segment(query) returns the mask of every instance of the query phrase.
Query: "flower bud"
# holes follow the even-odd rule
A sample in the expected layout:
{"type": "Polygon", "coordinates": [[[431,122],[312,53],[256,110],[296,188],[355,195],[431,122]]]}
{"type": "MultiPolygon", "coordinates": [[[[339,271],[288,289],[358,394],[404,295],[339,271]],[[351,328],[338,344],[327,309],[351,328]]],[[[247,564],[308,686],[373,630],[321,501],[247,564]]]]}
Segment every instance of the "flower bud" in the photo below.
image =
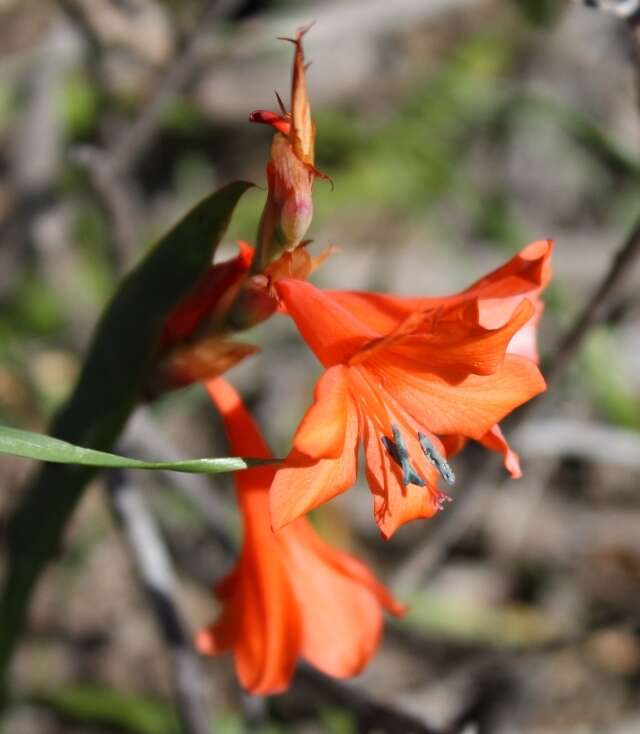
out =
{"type": "Polygon", "coordinates": [[[312,190],[315,177],[321,175],[314,167],[315,126],[311,118],[310,106],[305,79],[305,69],[302,39],[307,29],[303,29],[291,40],[295,46],[292,79],[291,112],[286,111],[279,97],[281,115],[263,109],[250,114],[250,121],[268,124],[276,130],[267,167],[268,196],[259,225],[256,256],[253,271],[262,272],[281,252],[295,248],[302,241],[311,222],[313,211],[312,190]]]}

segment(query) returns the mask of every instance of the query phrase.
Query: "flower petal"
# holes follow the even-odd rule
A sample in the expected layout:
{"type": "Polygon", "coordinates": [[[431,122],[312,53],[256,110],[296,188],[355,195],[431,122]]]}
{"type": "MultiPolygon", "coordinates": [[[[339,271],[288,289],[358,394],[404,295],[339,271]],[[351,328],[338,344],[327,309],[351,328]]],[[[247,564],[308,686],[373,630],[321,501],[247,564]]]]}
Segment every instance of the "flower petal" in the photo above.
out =
{"type": "Polygon", "coordinates": [[[387,348],[387,356],[398,355],[401,359],[414,361],[416,371],[437,372],[457,382],[460,377],[469,373],[484,375],[493,373],[503,361],[507,348],[513,337],[534,315],[534,307],[528,300],[524,300],[517,307],[511,319],[500,328],[488,329],[480,325],[477,305],[472,303],[457,307],[444,313],[441,319],[436,319],[421,332],[420,328],[409,336],[401,337],[387,348]]]}
{"type": "MultiPolygon", "coordinates": [[[[272,455],[257,426],[235,389],[224,378],[215,378],[204,383],[206,390],[224,418],[224,425],[232,450],[236,455],[270,459],[272,455]]],[[[244,476],[256,476],[253,469],[235,474],[236,478],[244,476]]]]}
{"type": "Polygon", "coordinates": [[[313,459],[328,458],[336,458],[343,454],[350,398],[348,386],[348,369],[341,365],[336,365],[325,372],[317,382],[314,393],[314,402],[305,415],[295,434],[293,445],[297,451],[313,459]]]}
{"type": "Polygon", "coordinates": [[[513,479],[517,479],[523,477],[518,454],[512,450],[502,432],[500,426],[496,424],[483,436],[478,441],[487,448],[502,454],[505,467],[513,479]]]}
{"type": "Polygon", "coordinates": [[[164,353],[175,345],[191,336],[206,320],[215,324],[222,319],[241,285],[251,266],[254,251],[246,242],[238,242],[239,254],[231,259],[212,265],[200,279],[197,284],[173,310],[169,315],[164,325],[160,339],[159,352],[164,353]]]}
{"type": "Polygon", "coordinates": [[[379,586],[363,565],[354,559],[349,559],[352,565],[361,567],[358,580],[343,572],[340,561],[342,554],[326,545],[316,534],[306,520],[302,518],[278,533],[278,537],[285,547],[287,565],[304,621],[302,656],[326,674],[341,677],[356,675],[366,665],[378,646],[382,630],[382,610],[377,592],[379,586]],[[368,584],[360,582],[367,577],[368,584]]]}
{"type": "Polygon", "coordinates": [[[288,313],[294,320],[303,338],[325,367],[346,362],[359,348],[372,339],[382,336],[360,321],[327,293],[306,282],[292,279],[282,279],[275,284],[275,288],[288,313]]]}
{"type": "Polygon", "coordinates": [[[538,299],[534,302],[535,312],[532,318],[521,328],[516,332],[509,343],[507,351],[527,358],[538,364],[540,360],[539,350],[537,344],[537,334],[538,326],[544,310],[544,303],[538,299]]]}
{"type": "Polygon", "coordinates": [[[526,296],[535,301],[535,295],[548,284],[551,276],[550,259],[553,247],[552,240],[541,240],[532,243],[524,248],[508,262],[458,294],[442,297],[397,297],[385,294],[343,291],[328,292],[333,300],[352,313],[355,318],[382,334],[387,333],[411,313],[430,310],[476,300],[480,301],[481,324],[488,328],[495,328],[503,325],[511,316],[520,301],[526,296]]]}
{"type": "Polygon", "coordinates": [[[258,514],[247,515],[246,540],[241,559],[235,570],[224,582],[229,595],[224,600],[224,608],[219,621],[201,631],[196,638],[197,647],[202,654],[215,654],[230,649],[234,651],[236,672],[244,688],[255,694],[277,693],[288,686],[301,650],[303,635],[300,611],[279,546],[266,521],[266,497],[262,495],[265,501],[261,518],[258,514]]]}
{"type": "Polygon", "coordinates": [[[516,355],[507,354],[502,365],[491,375],[470,374],[454,384],[439,375],[418,371],[413,360],[383,357],[375,358],[367,367],[415,420],[429,428],[431,432],[439,435],[456,434],[472,438],[479,439],[507,414],[545,389],[545,383],[537,366],[527,359],[516,355]]]}
{"type": "Polygon", "coordinates": [[[336,458],[311,459],[293,448],[282,467],[277,470],[269,492],[271,518],[273,530],[278,530],[290,522],[343,492],[355,483],[357,470],[358,422],[356,409],[351,400],[348,400],[343,446],[340,455],[336,458]]]}
{"type": "Polygon", "coordinates": [[[151,390],[162,391],[188,385],[195,382],[214,378],[230,369],[245,358],[259,351],[259,348],[254,345],[224,339],[219,336],[212,335],[174,348],[158,360],[152,377],[149,381],[151,390]]]}

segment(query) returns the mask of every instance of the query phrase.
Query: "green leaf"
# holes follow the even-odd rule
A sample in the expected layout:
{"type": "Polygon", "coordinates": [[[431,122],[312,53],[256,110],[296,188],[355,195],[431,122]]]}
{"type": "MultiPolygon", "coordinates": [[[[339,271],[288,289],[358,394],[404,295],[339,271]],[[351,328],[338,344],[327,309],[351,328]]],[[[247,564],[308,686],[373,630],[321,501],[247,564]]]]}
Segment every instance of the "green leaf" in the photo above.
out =
{"type": "Polygon", "coordinates": [[[525,18],[531,23],[538,26],[549,27],[553,25],[559,18],[565,6],[557,0],[512,0],[525,18]]]}
{"type": "Polygon", "coordinates": [[[189,473],[219,473],[243,470],[253,466],[268,463],[263,460],[246,459],[238,457],[210,458],[192,459],[164,462],[140,460],[121,456],[111,453],[81,447],[46,435],[0,425],[0,453],[9,454],[49,462],[105,468],[168,470],[189,473]]]}
{"type": "Polygon", "coordinates": [[[52,711],[63,719],[84,726],[96,726],[107,727],[134,734],[179,734],[180,728],[177,717],[170,707],[162,702],[100,686],[99,685],[68,685],[52,691],[45,691],[29,696],[30,701],[52,711]]]}
{"type": "MultiPolygon", "coordinates": [[[[100,319],[74,392],[55,420],[50,433],[62,440],[97,450],[109,451],[144,389],[162,328],[168,314],[191,290],[208,268],[239,198],[252,184],[236,181],[208,196],[191,210],[161,239],[123,281],[100,319]]],[[[6,668],[22,628],[34,586],[49,562],[59,551],[67,522],[80,499],[86,485],[97,469],[93,466],[62,465],[47,463],[42,469],[8,523],[7,570],[0,600],[0,691],[5,694],[6,668]]]]}

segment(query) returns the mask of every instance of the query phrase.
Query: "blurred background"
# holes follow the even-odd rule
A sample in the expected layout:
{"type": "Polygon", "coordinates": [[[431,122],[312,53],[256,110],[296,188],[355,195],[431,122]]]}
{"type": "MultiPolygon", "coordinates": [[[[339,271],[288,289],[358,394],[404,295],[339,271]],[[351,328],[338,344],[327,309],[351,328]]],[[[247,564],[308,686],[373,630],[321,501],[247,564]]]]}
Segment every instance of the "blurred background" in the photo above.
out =
{"type": "MultiPolygon", "coordinates": [[[[306,41],[308,80],[317,128],[317,166],[335,181],[316,183],[313,249],[337,243],[341,248],[313,278],[320,286],[438,295],[463,288],[537,238],[555,238],[555,280],[547,292],[540,350],[552,360],[556,343],[589,298],[638,215],[640,192],[638,69],[628,28],[614,17],[555,0],[349,0],[335,1],[239,0],[205,4],[188,0],[1,0],[0,7],[0,422],[41,431],[72,388],[94,325],[120,277],[159,235],[204,194],[238,177],[264,185],[271,130],[246,122],[250,110],[275,107],[274,88],[288,101],[291,46],[276,39],[315,19],[306,41]],[[119,187],[105,186],[104,151],[117,157],[119,187]]],[[[343,691],[300,679],[288,694],[263,702],[240,694],[229,656],[203,662],[215,733],[396,731],[632,734],[640,731],[640,301],[635,267],[533,418],[509,435],[523,460],[524,479],[513,483],[503,472],[475,473],[473,449],[455,460],[454,501],[433,521],[412,523],[384,544],[371,519],[369,493],[361,485],[314,514],[317,527],[329,540],[362,556],[411,608],[407,618],[389,624],[383,647],[355,687],[358,706],[343,691]],[[385,722],[367,701],[424,723],[423,729],[385,722]]],[[[62,554],[39,587],[12,676],[16,695],[3,720],[6,734],[173,734],[178,731],[169,662],[129,555],[96,482],[76,514],[62,554]]],[[[156,516],[176,567],[180,608],[191,631],[212,620],[217,610],[209,589],[232,565],[228,545],[240,539],[230,480],[138,473],[135,478],[156,516]]],[[[309,400],[319,368],[286,319],[276,316],[247,336],[264,350],[228,374],[254,410],[274,449],[282,455],[309,400]]],[[[141,458],[225,455],[219,424],[201,389],[195,387],[170,395],[134,417],[119,449],[141,458]]],[[[265,192],[256,189],[244,196],[218,258],[235,253],[234,239],[253,240],[265,192]]],[[[34,467],[22,459],[0,460],[0,512],[6,517],[34,467]]]]}

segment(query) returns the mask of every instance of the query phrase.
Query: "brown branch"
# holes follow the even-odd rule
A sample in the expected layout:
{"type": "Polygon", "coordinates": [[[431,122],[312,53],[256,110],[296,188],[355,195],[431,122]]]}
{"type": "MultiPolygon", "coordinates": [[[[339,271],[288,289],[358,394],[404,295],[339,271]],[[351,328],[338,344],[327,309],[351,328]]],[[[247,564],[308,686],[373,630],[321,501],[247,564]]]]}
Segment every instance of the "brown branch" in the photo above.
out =
{"type": "MultiPolygon", "coordinates": [[[[233,525],[233,516],[228,508],[211,488],[210,479],[203,475],[172,472],[158,472],[171,488],[181,493],[199,513],[205,522],[208,530],[215,539],[222,552],[229,561],[235,559],[237,552],[236,544],[228,529],[233,525]]],[[[185,455],[174,446],[154,420],[148,408],[140,406],[131,418],[121,441],[136,448],[132,454],[164,461],[176,461],[185,455]]]]}
{"type": "Polygon", "coordinates": [[[608,270],[593,295],[587,302],[572,326],[561,340],[558,347],[553,356],[542,369],[548,384],[555,382],[562,375],[582,344],[585,337],[593,326],[604,319],[606,309],[614,293],[624,279],[626,274],[640,254],[640,216],[629,233],[623,245],[613,259],[608,270]]]}
{"type": "Polygon", "coordinates": [[[191,637],[182,618],[175,599],[175,579],[170,558],[157,526],[141,495],[130,482],[126,472],[112,471],[107,476],[107,485],[109,505],[120,526],[142,584],[146,591],[160,631],[169,653],[176,704],[185,734],[212,734],[209,710],[199,663],[191,643],[191,637]]]}
{"type": "Polygon", "coordinates": [[[388,734],[444,734],[432,728],[419,718],[403,711],[395,705],[385,702],[370,694],[354,683],[333,679],[304,664],[297,671],[295,684],[309,686],[315,697],[319,695],[338,705],[342,706],[354,714],[358,722],[358,731],[379,731],[388,734]]]}
{"type": "Polygon", "coordinates": [[[226,17],[240,5],[239,0],[210,0],[204,2],[190,32],[179,41],[176,55],[159,76],[159,82],[136,119],[108,152],[113,175],[121,176],[129,172],[153,142],[160,126],[162,117],[168,106],[192,79],[199,68],[202,57],[202,49],[210,33],[212,24],[221,18],[226,17]]]}
{"type": "MultiPolygon", "coordinates": [[[[116,272],[123,272],[131,262],[137,241],[139,216],[136,205],[136,191],[131,174],[137,163],[153,144],[162,123],[162,117],[168,106],[182,91],[198,71],[202,57],[202,48],[211,31],[213,22],[230,14],[239,4],[239,0],[205,0],[190,30],[178,39],[175,55],[158,75],[158,83],[135,119],[124,130],[113,144],[100,147],[85,147],[77,152],[76,159],[86,166],[95,192],[109,223],[112,240],[112,257],[116,272]]],[[[80,9],[70,0],[58,0],[61,7],[84,39],[89,50],[87,63],[94,82],[102,86],[105,82],[100,63],[95,61],[104,51],[91,24],[80,9]]]]}
{"type": "Polygon", "coordinates": [[[90,146],[84,146],[74,149],[73,156],[88,172],[91,185],[109,225],[109,232],[111,239],[111,249],[110,254],[115,273],[122,273],[131,260],[136,244],[140,217],[137,204],[137,193],[130,178],[115,175],[108,154],[98,148],[90,146]]]}

